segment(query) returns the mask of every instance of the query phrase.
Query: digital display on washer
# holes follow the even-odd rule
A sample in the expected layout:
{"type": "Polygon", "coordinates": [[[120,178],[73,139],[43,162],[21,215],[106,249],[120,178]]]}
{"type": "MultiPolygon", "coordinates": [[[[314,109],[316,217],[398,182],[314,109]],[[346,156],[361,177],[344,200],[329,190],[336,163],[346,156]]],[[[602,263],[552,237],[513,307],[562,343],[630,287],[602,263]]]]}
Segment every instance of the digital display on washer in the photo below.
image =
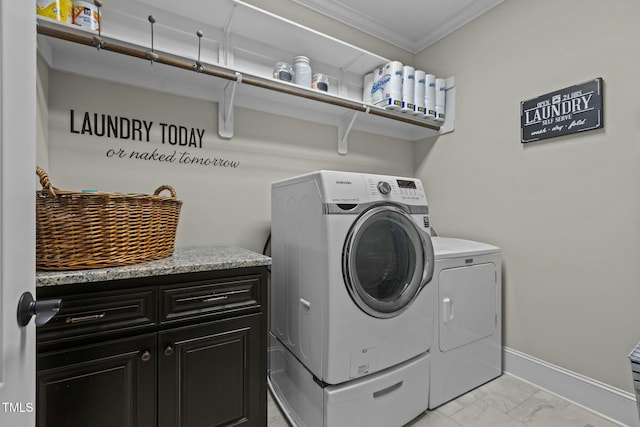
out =
{"type": "Polygon", "coordinates": [[[397,185],[398,183],[399,188],[404,189],[416,189],[416,185],[414,181],[408,180],[397,180],[397,185]]]}

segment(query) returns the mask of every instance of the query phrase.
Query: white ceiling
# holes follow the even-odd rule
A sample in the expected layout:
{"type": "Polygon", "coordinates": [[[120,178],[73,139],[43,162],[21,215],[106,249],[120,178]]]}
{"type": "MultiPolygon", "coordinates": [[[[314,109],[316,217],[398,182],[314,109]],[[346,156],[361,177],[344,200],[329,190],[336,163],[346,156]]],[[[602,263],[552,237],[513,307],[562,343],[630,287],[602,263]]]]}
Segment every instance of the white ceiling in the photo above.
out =
{"type": "Polygon", "coordinates": [[[432,44],[501,3],[503,0],[320,0],[291,0],[355,28],[413,53],[417,53],[432,44]]]}

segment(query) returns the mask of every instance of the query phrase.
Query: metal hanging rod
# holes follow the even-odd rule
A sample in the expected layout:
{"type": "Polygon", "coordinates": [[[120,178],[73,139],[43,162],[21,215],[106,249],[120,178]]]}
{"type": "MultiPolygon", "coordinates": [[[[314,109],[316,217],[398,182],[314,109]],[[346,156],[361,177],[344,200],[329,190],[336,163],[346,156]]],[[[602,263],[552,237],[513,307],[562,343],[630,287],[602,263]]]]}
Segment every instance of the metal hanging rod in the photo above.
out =
{"type": "MultiPolygon", "coordinates": [[[[241,73],[241,80],[242,84],[253,86],[333,105],[348,109],[386,118],[437,131],[441,130],[439,126],[399,113],[341,98],[332,95],[296,87],[266,78],[249,74],[241,73]]],[[[101,48],[100,49],[133,57],[148,61],[148,49],[132,45],[128,46],[121,42],[101,37],[98,46],[96,46],[96,37],[82,34],[71,30],[56,28],[38,23],[37,28],[38,34],[79,44],[101,48]]],[[[238,71],[211,64],[202,64],[204,67],[198,67],[199,73],[233,81],[238,81],[238,71]]],[[[187,70],[194,72],[194,61],[173,55],[158,54],[153,62],[187,70]]]]}

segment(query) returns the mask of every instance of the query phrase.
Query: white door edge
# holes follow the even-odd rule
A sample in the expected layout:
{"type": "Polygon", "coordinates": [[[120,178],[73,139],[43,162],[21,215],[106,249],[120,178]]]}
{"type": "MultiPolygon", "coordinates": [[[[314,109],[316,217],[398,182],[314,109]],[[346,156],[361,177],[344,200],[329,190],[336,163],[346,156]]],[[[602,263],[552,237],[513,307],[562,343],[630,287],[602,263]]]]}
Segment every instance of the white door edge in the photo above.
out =
{"type": "Polygon", "coordinates": [[[18,299],[23,292],[28,291],[35,295],[35,196],[36,98],[36,40],[34,3],[28,1],[0,0],[0,302],[0,426],[29,427],[35,425],[35,328],[33,320],[26,328],[19,327],[16,316],[18,299]]]}

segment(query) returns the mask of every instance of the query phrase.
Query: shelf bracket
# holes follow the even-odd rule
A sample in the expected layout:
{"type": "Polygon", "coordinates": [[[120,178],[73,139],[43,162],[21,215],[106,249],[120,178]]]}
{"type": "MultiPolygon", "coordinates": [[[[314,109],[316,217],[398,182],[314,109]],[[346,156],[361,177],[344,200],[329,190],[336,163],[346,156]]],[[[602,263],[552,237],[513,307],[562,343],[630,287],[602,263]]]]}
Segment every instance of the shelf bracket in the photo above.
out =
{"type": "Polygon", "coordinates": [[[338,95],[348,97],[348,90],[346,78],[346,73],[349,68],[361,58],[364,54],[361,53],[355,57],[350,61],[340,67],[340,74],[338,91],[338,95]]]}
{"type": "Polygon", "coordinates": [[[453,132],[455,128],[455,103],[456,93],[455,80],[455,76],[451,76],[446,79],[446,83],[445,88],[446,88],[445,113],[445,122],[441,126],[440,130],[440,134],[444,134],[453,132]]]}
{"type": "MultiPolygon", "coordinates": [[[[348,154],[348,137],[354,123],[357,117],[358,111],[352,111],[344,114],[338,126],[338,146],[337,150],[339,154],[344,155],[348,154]]],[[[369,107],[366,107],[366,111],[368,114],[369,107]]]]}
{"type": "Polygon", "coordinates": [[[236,11],[237,4],[234,3],[223,28],[223,39],[222,48],[219,53],[219,61],[226,66],[230,65],[231,59],[230,37],[231,31],[231,27],[233,20],[235,9],[236,11]]]}
{"type": "Polygon", "coordinates": [[[242,74],[236,71],[235,75],[237,80],[228,82],[224,90],[224,98],[223,103],[220,103],[218,107],[218,133],[221,138],[226,139],[231,139],[233,136],[233,110],[237,85],[242,82],[242,74]]]}

